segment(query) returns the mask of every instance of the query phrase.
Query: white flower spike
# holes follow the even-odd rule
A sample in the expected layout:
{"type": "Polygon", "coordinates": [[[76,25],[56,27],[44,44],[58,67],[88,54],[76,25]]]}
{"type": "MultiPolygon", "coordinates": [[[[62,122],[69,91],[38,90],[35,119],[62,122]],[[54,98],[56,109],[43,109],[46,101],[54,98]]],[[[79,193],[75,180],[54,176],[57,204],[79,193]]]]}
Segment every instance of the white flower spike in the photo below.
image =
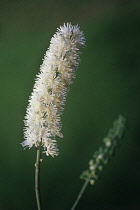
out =
{"type": "Polygon", "coordinates": [[[46,53],[44,57],[43,63],[40,68],[40,72],[37,76],[33,90],[33,91],[29,99],[29,105],[28,105],[24,122],[25,124],[24,133],[25,141],[21,143],[24,148],[28,147],[37,146],[41,143],[44,148],[46,155],[50,155],[53,157],[58,154],[57,143],[55,139],[56,135],[62,138],[64,136],[61,132],[61,120],[60,116],[62,115],[63,109],[66,99],[67,93],[68,95],[69,86],[72,82],[72,80],[75,76],[75,72],[78,66],[80,60],[79,53],[80,55],[79,48],[85,45],[85,38],[78,25],[74,26],[68,23],[60,27],[51,39],[50,46],[46,53]]]}

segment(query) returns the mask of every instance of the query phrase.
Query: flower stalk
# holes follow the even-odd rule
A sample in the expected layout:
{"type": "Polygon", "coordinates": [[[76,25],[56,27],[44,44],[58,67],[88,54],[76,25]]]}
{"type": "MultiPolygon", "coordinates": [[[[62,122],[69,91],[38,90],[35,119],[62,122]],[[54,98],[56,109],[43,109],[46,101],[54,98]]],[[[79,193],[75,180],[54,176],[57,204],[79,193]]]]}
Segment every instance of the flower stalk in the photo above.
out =
{"type": "Polygon", "coordinates": [[[72,210],[74,210],[79,202],[88,184],[90,180],[90,175],[85,181],[79,193],[77,198],[74,203],[71,209],[72,210]]]}
{"type": "Polygon", "coordinates": [[[40,160],[41,156],[41,149],[40,144],[36,149],[37,153],[35,167],[35,190],[36,198],[37,206],[38,210],[41,210],[41,206],[40,195],[40,182],[39,178],[40,170],[40,166],[41,158],[40,160]]]}
{"type": "Polygon", "coordinates": [[[31,147],[35,146],[37,150],[37,154],[35,166],[35,188],[36,198],[38,210],[41,210],[40,193],[39,177],[40,169],[40,163],[41,147],[44,147],[44,152],[47,156],[51,155],[53,157],[58,155],[59,153],[57,146],[56,136],[63,137],[63,135],[61,132],[61,116],[63,112],[66,99],[66,97],[69,91],[70,85],[75,77],[76,73],[80,60],[80,48],[85,45],[85,40],[83,32],[80,29],[78,25],[74,26],[68,23],[59,27],[54,35],[51,40],[49,49],[47,50],[43,60],[43,63],[40,67],[40,71],[36,78],[35,84],[31,95],[29,99],[29,103],[26,112],[24,123],[25,124],[24,131],[24,138],[25,140],[21,143],[24,148],[31,147]]]}
{"type": "Polygon", "coordinates": [[[119,115],[117,119],[113,122],[113,126],[109,131],[106,137],[103,139],[104,145],[97,150],[94,154],[92,159],[89,162],[89,169],[85,171],[83,171],[80,177],[80,178],[85,180],[85,181],[81,190],[74,204],[73,205],[71,210],[75,210],[75,209],[81,198],[89,182],[92,186],[94,184],[97,179],[98,181],[99,176],[99,172],[103,170],[104,166],[110,161],[117,148],[119,144],[119,142],[122,138],[124,134],[126,127],[126,119],[121,115],[119,115]]]}

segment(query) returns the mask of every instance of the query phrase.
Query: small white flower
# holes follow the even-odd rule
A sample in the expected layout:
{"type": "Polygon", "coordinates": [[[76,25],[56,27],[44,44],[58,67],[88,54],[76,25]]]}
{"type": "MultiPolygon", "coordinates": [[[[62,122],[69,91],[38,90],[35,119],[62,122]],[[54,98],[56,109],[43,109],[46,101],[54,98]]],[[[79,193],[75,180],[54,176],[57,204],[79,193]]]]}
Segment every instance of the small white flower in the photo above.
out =
{"type": "Polygon", "coordinates": [[[89,169],[91,170],[91,171],[96,169],[96,165],[90,165],[89,169]]]}
{"type": "Polygon", "coordinates": [[[29,99],[29,103],[26,114],[24,122],[25,122],[24,134],[25,140],[22,144],[23,147],[27,147],[31,148],[33,145],[37,147],[40,142],[44,148],[46,155],[50,155],[53,157],[58,154],[57,144],[55,138],[56,135],[62,138],[64,136],[61,132],[61,117],[66,99],[66,95],[68,94],[69,86],[72,82],[72,80],[75,76],[75,72],[78,66],[80,60],[79,53],[80,55],[79,48],[85,45],[85,39],[83,33],[77,25],[73,26],[67,23],[60,27],[52,38],[50,43],[50,47],[47,51],[44,57],[43,63],[40,68],[40,72],[37,76],[33,90],[33,91],[29,99]]]}
{"type": "Polygon", "coordinates": [[[90,183],[92,186],[95,182],[95,180],[94,179],[90,179],[90,183]]]}
{"type": "Polygon", "coordinates": [[[103,154],[99,154],[97,157],[97,159],[101,160],[103,158],[103,154]]]}
{"type": "Polygon", "coordinates": [[[106,147],[110,147],[111,145],[111,141],[106,141],[105,144],[106,147]]]}

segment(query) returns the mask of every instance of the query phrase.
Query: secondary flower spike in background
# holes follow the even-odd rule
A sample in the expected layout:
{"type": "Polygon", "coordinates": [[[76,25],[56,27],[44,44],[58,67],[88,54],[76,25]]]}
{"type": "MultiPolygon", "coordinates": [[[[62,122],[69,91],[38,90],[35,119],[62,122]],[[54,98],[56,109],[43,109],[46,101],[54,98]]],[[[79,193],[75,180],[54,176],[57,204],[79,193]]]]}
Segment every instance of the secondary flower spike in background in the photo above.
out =
{"type": "Polygon", "coordinates": [[[33,90],[33,91],[29,99],[29,105],[28,105],[24,122],[25,124],[24,131],[24,135],[25,141],[21,143],[23,147],[27,147],[31,148],[33,146],[38,147],[40,143],[44,148],[46,155],[50,155],[53,157],[58,154],[57,143],[55,139],[56,135],[62,138],[64,136],[61,132],[61,117],[68,92],[69,86],[72,82],[72,80],[75,76],[75,72],[78,66],[80,60],[79,53],[80,55],[79,48],[85,45],[85,40],[83,32],[81,32],[78,25],[74,26],[68,23],[60,27],[51,39],[50,46],[46,53],[44,57],[43,63],[40,68],[40,72],[37,76],[33,90]]]}

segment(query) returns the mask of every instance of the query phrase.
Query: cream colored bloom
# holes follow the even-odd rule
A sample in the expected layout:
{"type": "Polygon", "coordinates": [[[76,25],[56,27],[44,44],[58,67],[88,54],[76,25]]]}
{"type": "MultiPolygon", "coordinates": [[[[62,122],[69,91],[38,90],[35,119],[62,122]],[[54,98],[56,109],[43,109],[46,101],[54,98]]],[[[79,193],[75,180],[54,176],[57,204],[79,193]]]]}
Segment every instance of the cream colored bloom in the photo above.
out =
{"type": "Polygon", "coordinates": [[[61,132],[61,117],[66,99],[66,95],[68,94],[69,86],[72,82],[72,80],[75,76],[75,72],[78,66],[80,60],[79,55],[80,54],[79,49],[80,47],[85,45],[85,39],[83,33],[79,29],[78,25],[74,26],[68,23],[60,27],[52,38],[50,43],[50,47],[47,51],[44,57],[43,63],[40,68],[40,72],[37,77],[32,93],[29,99],[29,103],[26,114],[24,122],[25,122],[24,134],[25,140],[22,144],[23,147],[27,147],[31,148],[34,144],[37,147],[40,141],[44,148],[46,155],[50,155],[53,157],[58,154],[57,143],[55,139],[56,135],[62,138],[64,136],[61,132]]]}

